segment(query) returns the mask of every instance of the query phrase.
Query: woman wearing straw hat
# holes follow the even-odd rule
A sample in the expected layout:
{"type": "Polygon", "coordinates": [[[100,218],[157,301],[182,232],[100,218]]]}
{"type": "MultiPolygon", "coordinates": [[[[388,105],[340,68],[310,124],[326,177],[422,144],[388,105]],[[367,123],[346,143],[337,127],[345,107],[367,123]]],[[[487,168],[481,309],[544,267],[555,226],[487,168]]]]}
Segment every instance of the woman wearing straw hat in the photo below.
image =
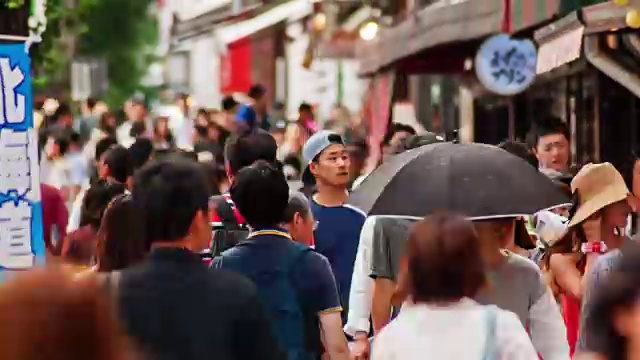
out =
{"type": "Polygon", "coordinates": [[[631,208],[628,201],[629,191],[620,173],[610,163],[586,164],[575,177],[571,183],[573,198],[573,205],[570,212],[570,220],[567,231],[545,254],[542,260],[543,269],[549,272],[551,284],[559,293],[562,305],[564,319],[567,326],[567,335],[572,355],[577,341],[580,313],[580,305],[588,280],[586,276],[600,255],[620,246],[624,239],[622,230],[626,225],[631,208]]]}

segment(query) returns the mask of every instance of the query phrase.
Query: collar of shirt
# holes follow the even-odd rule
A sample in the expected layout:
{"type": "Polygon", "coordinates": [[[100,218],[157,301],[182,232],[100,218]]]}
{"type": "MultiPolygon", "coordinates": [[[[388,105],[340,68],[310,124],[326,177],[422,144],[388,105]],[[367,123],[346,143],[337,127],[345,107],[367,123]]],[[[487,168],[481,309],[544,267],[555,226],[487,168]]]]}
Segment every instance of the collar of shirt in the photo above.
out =
{"type": "Polygon", "coordinates": [[[292,240],[292,238],[284,229],[277,227],[271,227],[273,228],[269,228],[253,229],[252,231],[248,236],[248,238],[254,238],[260,236],[277,236],[286,238],[292,240]]]}
{"type": "Polygon", "coordinates": [[[168,248],[156,248],[152,249],[150,256],[150,261],[165,261],[181,263],[194,263],[201,264],[202,262],[200,256],[184,248],[168,248]]]}

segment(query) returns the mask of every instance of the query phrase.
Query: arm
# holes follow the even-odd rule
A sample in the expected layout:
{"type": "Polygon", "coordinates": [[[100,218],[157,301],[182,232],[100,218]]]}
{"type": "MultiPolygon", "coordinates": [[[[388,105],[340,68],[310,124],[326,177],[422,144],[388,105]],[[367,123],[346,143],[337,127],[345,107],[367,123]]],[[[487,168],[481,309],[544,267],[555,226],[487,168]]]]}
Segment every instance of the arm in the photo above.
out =
{"type": "Polygon", "coordinates": [[[357,253],[355,261],[349,300],[349,309],[347,321],[344,331],[354,338],[358,332],[364,333],[365,337],[368,335],[370,325],[369,318],[371,311],[371,304],[373,281],[369,278],[371,257],[370,253],[374,235],[375,217],[369,217],[365,222],[362,229],[357,253]]]}
{"type": "Polygon", "coordinates": [[[372,309],[372,319],[374,328],[374,332],[376,335],[389,323],[392,303],[392,298],[396,289],[396,284],[391,280],[379,277],[375,279],[373,288],[372,309]]]}
{"type": "Polygon", "coordinates": [[[350,355],[346,339],[343,333],[341,315],[339,311],[327,311],[319,313],[321,340],[326,352],[331,360],[349,360],[350,355]]]}
{"type": "MultiPolygon", "coordinates": [[[[563,293],[571,296],[576,299],[581,300],[588,281],[588,276],[582,276],[576,267],[575,263],[570,255],[560,254],[553,254],[550,258],[550,269],[552,272],[555,280],[563,293]]],[[[591,253],[586,255],[587,259],[584,273],[588,274],[600,255],[600,254],[591,253]]]]}
{"type": "Polygon", "coordinates": [[[531,337],[531,341],[538,352],[545,360],[570,360],[570,351],[567,339],[566,328],[557,303],[554,298],[551,291],[546,284],[541,274],[539,274],[539,293],[529,310],[529,325],[531,337]]]}

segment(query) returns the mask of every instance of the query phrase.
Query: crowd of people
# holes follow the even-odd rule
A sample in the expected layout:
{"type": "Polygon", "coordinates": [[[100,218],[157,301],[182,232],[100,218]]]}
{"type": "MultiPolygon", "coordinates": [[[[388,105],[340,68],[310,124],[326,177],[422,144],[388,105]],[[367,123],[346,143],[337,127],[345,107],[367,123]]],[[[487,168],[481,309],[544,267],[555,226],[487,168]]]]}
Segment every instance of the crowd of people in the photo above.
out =
{"type": "MultiPolygon", "coordinates": [[[[570,202],[533,214],[471,219],[445,208],[419,219],[400,216],[372,216],[349,204],[350,193],[367,181],[368,146],[362,126],[332,120],[321,130],[308,103],[300,105],[300,116],[293,123],[275,117],[266,108],[264,87],[254,85],[245,104],[227,96],[218,111],[201,110],[191,120],[186,96],[177,97],[177,114],[156,114],[153,121],[141,99],[132,99],[124,108],[125,122],[96,101],[87,101],[84,117],[76,119],[69,107],[61,103],[41,122],[41,171],[44,235],[50,266],[21,274],[0,286],[0,359],[291,359],[476,359],[631,359],[640,355],[636,320],[640,251],[632,238],[637,230],[637,199],[640,194],[640,157],[631,156],[626,166],[618,169],[607,163],[570,168],[570,134],[565,124],[555,117],[534,124],[525,143],[507,141],[497,146],[523,160],[548,177],[570,202]]],[[[430,132],[419,134],[407,125],[391,124],[382,145],[382,165],[419,148],[437,146],[446,141],[430,132]]],[[[435,186],[416,179],[415,186],[435,186]]]]}

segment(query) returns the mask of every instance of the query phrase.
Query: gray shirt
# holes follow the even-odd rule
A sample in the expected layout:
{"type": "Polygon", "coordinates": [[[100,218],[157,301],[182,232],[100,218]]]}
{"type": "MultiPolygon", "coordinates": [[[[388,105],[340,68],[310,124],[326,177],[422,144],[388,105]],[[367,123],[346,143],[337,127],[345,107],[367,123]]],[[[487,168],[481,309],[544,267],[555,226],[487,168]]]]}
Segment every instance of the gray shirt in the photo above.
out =
{"type": "Polygon", "coordinates": [[[396,218],[384,218],[380,217],[375,221],[372,246],[371,265],[371,271],[370,276],[375,279],[379,277],[391,280],[396,281],[400,266],[400,260],[405,251],[405,246],[411,226],[415,223],[415,220],[402,219],[396,218]]]}
{"type": "Polygon", "coordinates": [[[501,308],[515,313],[526,328],[530,319],[530,309],[535,304],[546,294],[548,287],[538,267],[531,261],[521,256],[505,251],[508,255],[507,261],[495,271],[488,272],[489,284],[476,296],[476,300],[483,304],[494,304],[501,308]]]}

